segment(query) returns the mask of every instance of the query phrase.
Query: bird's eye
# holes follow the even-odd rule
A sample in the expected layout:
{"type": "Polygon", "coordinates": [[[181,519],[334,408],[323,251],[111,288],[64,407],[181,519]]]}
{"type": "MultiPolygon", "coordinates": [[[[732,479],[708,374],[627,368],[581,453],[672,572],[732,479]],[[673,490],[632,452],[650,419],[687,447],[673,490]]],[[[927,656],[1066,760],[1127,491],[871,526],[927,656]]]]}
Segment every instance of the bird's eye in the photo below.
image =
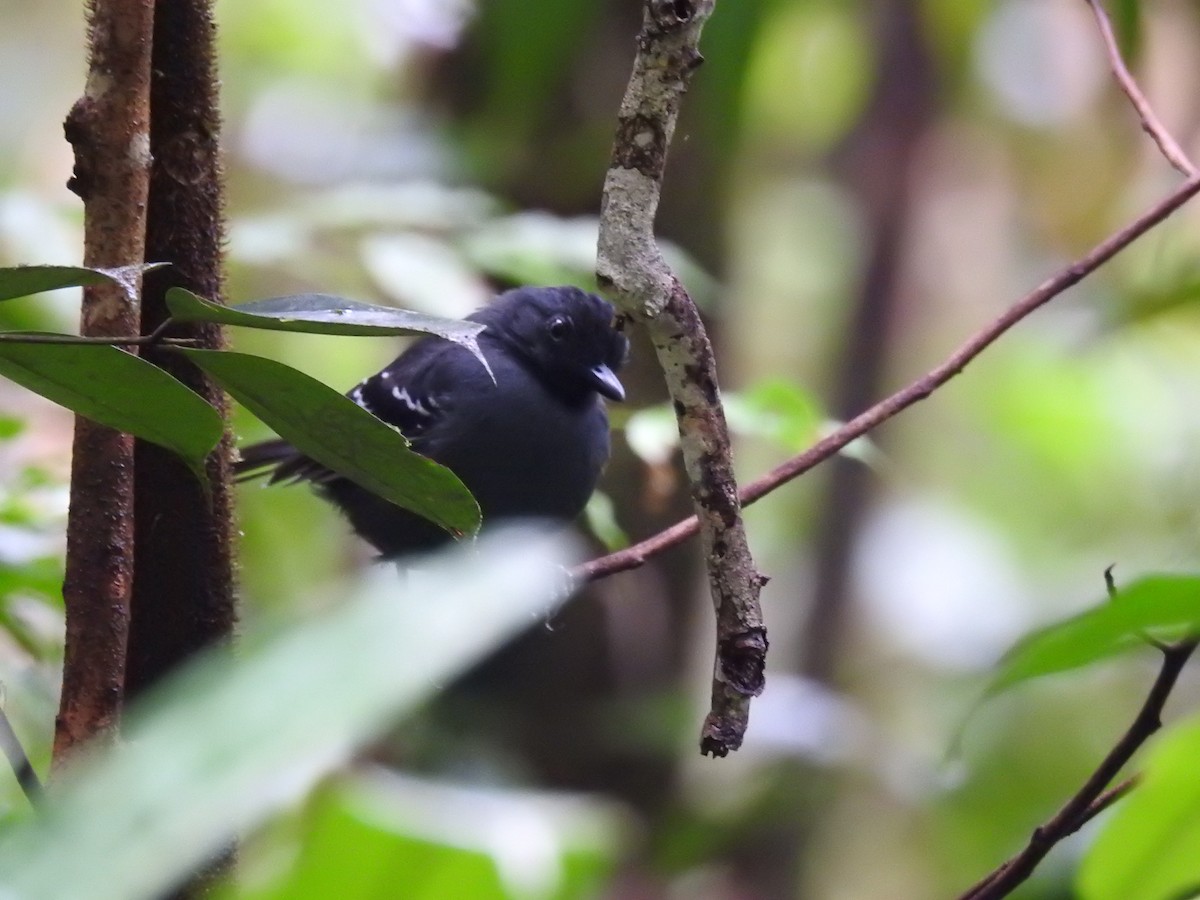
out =
{"type": "Polygon", "coordinates": [[[549,321],[548,329],[550,337],[556,341],[561,340],[566,337],[570,330],[570,322],[565,316],[556,316],[549,321]]]}

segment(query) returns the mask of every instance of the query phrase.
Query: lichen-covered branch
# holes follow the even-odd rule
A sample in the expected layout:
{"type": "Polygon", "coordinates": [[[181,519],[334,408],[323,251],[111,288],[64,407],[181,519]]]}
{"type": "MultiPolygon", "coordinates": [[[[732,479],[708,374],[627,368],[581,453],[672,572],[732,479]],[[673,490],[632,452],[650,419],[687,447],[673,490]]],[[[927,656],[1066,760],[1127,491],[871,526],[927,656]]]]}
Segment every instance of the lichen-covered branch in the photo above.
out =
{"type": "Polygon", "coordinates": [[[764,580],[753,563],[742,524],[740,502],[732,468],[728,430],[721,402],[712,347],[691,298],[663,260],[654,236],[654,223],[666,160],[682,97],[695,68],[703,61],[697,48],[700,31],[713,9],[713,0],[647,0],[632,74],[620,109],[611,165],[607,174],[602,202],[597,267],[598,279],[626,315],[644,325],[655,348],[676,411],[684,461],[690,481],[717,619],[717,641],[712,704],[701,738],[701,751],[719,757],[739,748],[748,722],[750,699],[762,690],[767,641],[758,596],[764,580]]]}

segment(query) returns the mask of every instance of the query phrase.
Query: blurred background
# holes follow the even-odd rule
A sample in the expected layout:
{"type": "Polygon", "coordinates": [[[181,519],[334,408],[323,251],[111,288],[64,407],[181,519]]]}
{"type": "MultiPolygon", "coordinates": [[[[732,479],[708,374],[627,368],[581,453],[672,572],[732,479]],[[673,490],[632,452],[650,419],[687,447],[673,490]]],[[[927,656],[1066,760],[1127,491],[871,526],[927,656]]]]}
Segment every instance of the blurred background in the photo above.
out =
{"type": "MultiPolygon", "coordinates": [[[[455,683],[435,686],[426,709],[370,752],[378,768],[343,790],[343,820],[389,822],[389,807],[445,820],[439,846],[466,846],[464,827],[497,804],[515,854],[492,853],[512,896],[859,899],[955,896],[1017,848],[1091,770],[1134,712],[1157,666],[1154,653],[1034,684],[975,708],[997,657],[1027,630],[1101,600],[1107,564],[1120,583],[1150,571],[1194,571],[1200,543],[1200,232],[1194,204],[1019,327],[933,397],[747,512],[771,640],[768,680],[742,750],[724,761],[699,757],[696,743],[708,696],[714,626],[695,545],[597,585],[455,683]],[[543,836],[564,834],[567,804],[579,859],[527,850],[543,836]]],[[[669,160],[658,231],[712,328],[743,479],[751,479],[926,370],[1023,294],[1178,183],[1113,85],[1095,23],[1079,0],[765,0],[718,3],[669,160]]],[[[636,0],[342,0],[219,2],[228,186],[228,301],[314,291],[460,316],[512,283],[591,283],[599,193],[641,14],[636,0]]],[[[0,381],[0,673],[7,711],[40,767],[48,760],[61,658],[61,568],[71,421],[64,411],[0,381]]],[[[80,262],[82,206],[64,187],[73,163],[60,124],[84,84],[84,15],[68,0],[0,0],[0,264],[80,262]]],[[[243,626],[303,619],[370,574],[369,556],[337,516],[304,490],[247,486],[241,494],[243,626]]],[[[689,512],[664,391],[648,346],[635,344],[626,405],[615,410],[614,459],[583,529],[591,554],[649,535],[689,512]]],[[[1199,152],[1200,5],[1156,0],[1113,9],[1129,57],[1160,116],[1185,147],[1199,152]]],[[[284,360],[344,390],[396,354],[390,341],[239,332],[234,346],[284,360]]],[[[331,803],[329,789],[246,844],[247,894],[269,897],[331,803]]],[[[3,326],[73,329],[78,298],[69,293],[3,304],[3,326]]],[[[1065,898],[1086,833],[1057,851],[1018,897],[1065,898]]],[[[0,771],[0,818],[22,814],[24,799],[0,771]]],[[[443,896],[490,896],[447,872],[443,896]]],[[[1171,711],[1195,708],[1197,680],[1186,676],[1171,711]]],[[[263,438],[263,426],[239,412],[239,439],[263,438]]]]}

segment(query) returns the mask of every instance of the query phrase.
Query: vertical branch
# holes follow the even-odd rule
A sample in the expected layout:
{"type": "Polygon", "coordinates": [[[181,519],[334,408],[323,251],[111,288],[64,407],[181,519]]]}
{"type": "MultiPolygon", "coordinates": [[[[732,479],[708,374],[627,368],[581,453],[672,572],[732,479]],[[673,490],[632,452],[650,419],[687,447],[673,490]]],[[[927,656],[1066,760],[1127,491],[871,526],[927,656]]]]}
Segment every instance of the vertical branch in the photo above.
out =
{"type": "MultiPolygon", "coordinates": [[[[210,0],[176,0],[156,5],[154,27],[151,146],[154,158],[147,224],[147,257],[173,265],[146,274],[140,332],[150,334],[168,318],[164,293],[177,284],[208,298],[219,299],[222,286],[223,199],[219,150],[220,123],[214,25],[210,0]]],[[[138,565],[133,587],[132,616],[126,682],[133,697],[196,651],[229,638],[234,622],[230,473],[231,445],[228,433],[208,459],[208,492],[173,454],[153,444],[137,441],[136,538],[138,565]]],[[[143,358],[158,364],[225,413],[225,395],[200,372],[160,348],[147,348],[143,358]]],[[[196,346],[219,350],[224,342],[218,326],[195,324],[172,329],[172,334],[197,340],[196,346]]]]}
{"type": "MultiPolygon", "coordinates": [[[[230,640],[235,622],[231,477],[232,441],[228,430],[206,463],[207,485],[202,486],[176,456],[152,443],[136,442],[137,476],[135,496],[137,569],[134,581],[126,679],[129,697],[136,697],[201,649],[230,640]]],[[[175,285],[219,302],[222,290],[223,188],[219,141],[221,126],[212,0],[174,0],[157,4],[154,21],[151,146],[154,158],[148,213],[146,247],[148,259],[171,262],[171,267],[147,273],[141,315],[141,334],[155,333],[169,318],[164,295],[175,285]]],[[[206,399],[227,419],[228,406],[224,393],[197,369],[155,346],[142,354],[206,399]]],[[[225,849],[171,894],[173,900],[207,896],[213,883],[231,864],[235,852],[232,846],[225,849]]],[[[172,334],[195,340],[195,346],[219,350],[225,345],[221,329],[216,325],[192,324],[172,328],[172,334]]]]}
{"type": "Polygon", "coordinates": [[[683,94],[696,67],[702,62],[697,46],[702,26],[712,12],[713,0],[647,0],[637,54],[619,114],[612,159],[606,178],[602,200],[597,266],[598,282],[612,293],[623,312],[644,324],[654,345],[676,411],[682,450],[696,508],[718,626],[712,705],[701,736],[701,751],[720,757],[740,746],[748,721],[750,699],[762,690],[767,639],[758,600],[763,579],[755,568],[742,527],[740,502],[732,470],[728,431],[721,403],[712,348],[692,300],[664,261],[654,238],[654,223],[665,165],[683,94]]]}
{"type": "MultiPolygon", "coordinates": [[[[66,640],[62,692],[55,733],[54,758],[57,766],[74,746],[93,737],[114,732],[121,708],[133,560],[133,443],[130,437],[77,417],[74,436],[65,582],[66,640]]],[[[150,160],[149,89],[153,0],[95,0],[90,9],[89,70],[85,91],[68,115],[63,129],[75,152],[75,172],[68,185],[85,203],[85,265],[111,268],[143,262],[145,215],[150,160]]],[[[87,337],[136,334],[138,319],[137,299],[114,285],[85,287],[80,330],[87,337]]]]}

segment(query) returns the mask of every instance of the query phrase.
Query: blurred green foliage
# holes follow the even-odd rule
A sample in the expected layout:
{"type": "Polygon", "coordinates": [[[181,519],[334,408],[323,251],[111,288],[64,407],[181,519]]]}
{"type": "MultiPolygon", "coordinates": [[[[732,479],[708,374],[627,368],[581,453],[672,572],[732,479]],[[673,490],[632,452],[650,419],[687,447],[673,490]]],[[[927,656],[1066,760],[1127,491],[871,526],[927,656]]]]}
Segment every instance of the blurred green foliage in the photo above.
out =
{"type": "MultiPolygon", "coordinates": [[[[942,390],[871,437],[869,510],[853,539],[835,705],[793,688],[829,510],[817,506],[822,468],[756,505],[749,516],[772,637],[772,667],[743,752],[719,763],[695,758],[694,735],[711,672],[706,598],[677,627],[663,597],[695,593],[669,560],[602,584],[595,615],[537,625],[538,647],[574,643],[571,657],[600,656],[611,683],[592,721],[562,725],[547,696],[585,687],[543,656],[509,660],[505,673],[545,675],[518,695],[543,732],[487,706],[488,733],[412,719],[379,755],[412,762],[468,791],[486,787],[535,817],[534,795],[582,785],[619,807],[624,842],[594,844],[619,873],[584,860],[564,891],[644,891],[646,896],[870,898],[953,896],[1011,853],[1080,784],[1133,715],[1154,675],[1147,654],[1132,654],[995,698],[974,714],[955,761],[945,753],[1005,647],[1046,623],[1067,620],[1093,602],[1107,564],[1132,588],[1146,572],[1195,573],[1200,552],[1200,405],[1197,209],[1189,208],[1005,337],[942,390]],[[652,676],[662,658],[679,661],[674,680],[652,676]]],[[[754,477],[817,434],[839,395],[835,364],[876,247],[869,164],[849,175],[848,150],[873,123],[875,91],[908,73],[879,67],[898,32],[882,26],[884,13],[911,16],[935,80],[933,121],[921,131],[903,187],[912,200],[899,230],[897,299],[880,337],[888,390],[925,371],[1016,298],[1152,202],[1174,182],[1111,81],[1090,12],[1076,0],[924,0],[920,3],[721,0],[703,39],[706,59],[687,98],[668,169],[659,233],[693,261],[683,280],[707,301],[743,477],[754,477]]],[[[469,2],[324,4],[220,3],[229,181],[231,301],[321,291],[459,316],[513,280],[589,282],[593,218],[639,15],[636,3],[469,2]]],[[[0,0],[4,116],[0,117],[0,262],[78,262],[78,207],[62,186],[70,170],[59,121],[82,87],[82,16],[67,0],[0,0]]],[[[555,896],[512,889],[486,851],[401,828],[369,803],[406,808],[415,795],[370,776],[331,784],[247,843],[244,890],[251,896],[310,896],[330,879],[378,891],[395,864],[425,873],[430,894],[555,896]]],[[[1193,879],[1194,727],[1172,724],[1198,700],[1194,681],[1183,679],[1142,787],[1076,841],[1057,849],[1020,897],[1067,897],[1079,858],[1082,896],[1164,896],[1193,879]]],[[[250,629],[337,606],[364,559],[341,521],[303,490],[245,488],[240,505],[244,615],[250,629]]],[[[6,513],[0,529],[0,674],[18,730],[43,768],[53,715],[59,617],[57,549],[18,555],[6,513]]],[[[604,494],[613,501],[605,540],[638,539],[683,490],[660,388],[649,365],[635,385],[604,494]],[[651,454],[634,437],[640,427],[656,436],[651,454]]],[[[61,533],[69,422],[0,383],[0,449],[0,484],[25,533],[61,533]]],[[[1157,110],[1189,149],[1200,117],[1189,86],[1200,48],[1195,4],[1110,2],[1120,41],[1157,110]]],[[[237,349],[283,360],[342,390],[393,357],[392,340],[238,332],[237,349]]],[[[4,328],[68,329],[75,315],[72,298],[0,306],[4,328]]],[[[20,817],[25,801],[0,777],[5,818],[20,817]]],[[[239,410],[235,429],[247,441],[265,436],[263,425],[239,410]]],[[[422,645],[420,631],[397,641],[398,657],[422,645]]]]}
{"type": "MultiPolygon", "coordinates": [[[[236,659],[217,649],[180,672],[127,718],[128,745],[76,760],[37,812],[9,829],[0,843],[0,889],[30,899],[78,895],[125,900],[158,896],[224,847],[242,829],[285,807],[380,731],[392,715],[412,709],[439,680],[454,673],[533,615],[544,615],[562,596],[563,545],[532,534],[507,533],[429,563],[403,588],[378,582],[352,596],[337,610],[277,634],[252,635],[236,659]],[[418,628],[425,636],[424,648],[394,657],[395,641],[418,628]],[[430,610],[419,602],[423,591],[435,592],[446,605],[430,610]],[[461,613],[471,613],[475,629],[459,628],[461,613]]],[[[337,896],[439,896],[459,880],[474,897],[532,896],[577,897],[610,863],[617,839],[615,814],[592,803],[475,796],[445,787],[401,783],[388,790],[372,789],[362,780],[328,792],[313,805],[297,873],[266,893],[249,887],[244,896],[318,897],[335,884],[337,896]]]]}
{"type": "Polygon", "coordinates": [[[329,784],[310,797],[301,836],[292,835],[292,865],[273,865],[269,857],[247,860],[248,875],[223,896],[245,900],[292,900],[338,896],[368,898],[396,894],[426,900],[457,896],[487,900],[529,896],[564,899],[591,896],[611,873],[615,851],[620,847],[621,816],[592,798],[540,796],[536,794],[462,788],[406,778],[381,771],[364,771],[329,784]]]}
{"type": "MultiPolygon", "coordinates": [[[[51,727],[56,712],[59,674],[62,665],[63,621],[61,589],[63,577],[63,530],[65,522],[66,495],[61,476],[32,462],[11,464],[0,487],[0,699],[0,704],[36,768],[44,772],[49,760],[51,727]]],[[[11,772],[0,776],[0,823],[8,823],[27,816],[28,804],[11,772]]],[[[7,416],[0,418],[0,455],[7,457],[26,429],[22,420],[7,416]]]]}
{"type": "Polygon", "coordinates": [[[1146,756],[1143,780],[1128,802],[1121,805],[1088,852],[1081,866],[1079,879],[1080,895],[1085,900],[1143,900],[1194,895],[1200,884],[1200,867],[1195,856],[1200,842],[1200,787],[1195,772],[1196,753],[1200,752],[1200,720],[1193,716],[1180,723],[1146,756]]]}

